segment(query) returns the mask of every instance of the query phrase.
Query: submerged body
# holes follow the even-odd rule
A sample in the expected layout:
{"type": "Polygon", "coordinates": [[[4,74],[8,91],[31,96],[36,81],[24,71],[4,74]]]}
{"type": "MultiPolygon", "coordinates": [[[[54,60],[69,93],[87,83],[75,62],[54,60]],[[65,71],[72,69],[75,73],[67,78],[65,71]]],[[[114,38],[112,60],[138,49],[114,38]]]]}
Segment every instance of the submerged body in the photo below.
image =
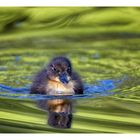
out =
{"type": "MultiPolygon", "coordinates": [[[[36,76],[31,87],[31,94],[59,95],[61,96],[66,95],[83,94],[83,85],[81,80],[79,76],[74,72],[73,73],[72,67],[70,62],[67,58],[63,57],[57,57],[53,59],[48,66],[39,72],[36,76]]],[[[52,100],[42,100],[38,101],[38,103],[39,107],[43,109],[48,111],[49,114],[48,119],[48,124],[51,126],[59,128],[69,128],[71,127],[72,117],[72,109],[73,103],[71,100],[63,99],[54,99],[52,100]]]]}

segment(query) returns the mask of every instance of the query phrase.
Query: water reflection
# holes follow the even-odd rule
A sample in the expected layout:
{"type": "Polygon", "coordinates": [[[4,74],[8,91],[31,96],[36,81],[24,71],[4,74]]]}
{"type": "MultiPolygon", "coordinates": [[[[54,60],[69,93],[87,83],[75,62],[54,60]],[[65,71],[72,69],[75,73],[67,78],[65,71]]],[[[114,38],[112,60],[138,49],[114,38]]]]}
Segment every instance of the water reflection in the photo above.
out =
{"type": "Polygon", "coordinates": [[[68,99],[55,99],[49,100],[45,99],[47,100],[41,100],[37,101],[37,103],[38,107],[48,112],[48,124],[53,127],[60,128],[69,128],[71,127],[73,114],[72,115],[73,109],[73,104],[74,102],[72,100],[68,99]]]}
{"type": "Polygon", "coordinates": [[[48,114],[48,124],[53,127],[60,128],[70,128],[72,123],[73,114],[73,110],[75,107],[75,100],[81,99],[94,98],[101,96],[108,96],[114,94],[113,90],[117,90],[122,83],[128,78],[124,77],[120,78],[122,79],[106,79],[95,82],[97,83],[91,84],[84,84],[84,94],[80,95],[71,95],[67,93],[62,93],[64,94],[57,93],[59,94],[54,93],[50,95],[32,94],[30,94],[30,85],[29,85],[22,87],[11,87],[6,85],[0,84],[0,97],[5,98],[10,98],[23,100],[27,99],[36,100],[37,106],[42,109],[46,111],[48,114]]]}

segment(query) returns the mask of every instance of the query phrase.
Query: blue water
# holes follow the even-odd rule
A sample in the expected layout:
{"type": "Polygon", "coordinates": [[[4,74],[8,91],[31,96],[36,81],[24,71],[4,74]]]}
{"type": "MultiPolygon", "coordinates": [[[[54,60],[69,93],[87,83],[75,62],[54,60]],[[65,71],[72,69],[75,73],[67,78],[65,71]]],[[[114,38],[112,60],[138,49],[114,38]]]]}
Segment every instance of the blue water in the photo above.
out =
{"type": "Polygon", "coordinates": [[[115,80],[109,79],[97,81],[96,84],[85,84],[84,87],[84,94],[82,95],[72,95],[58,96],[46,95],[34,94],[30,94],[30,85],[28,85],[24,87],[17,88],[15,87],[11,87],[6,85],[0,84],[0,97],[8,98],[12,98],[27,99],[35,100],[46,99],[64,98],[76,99],[87,98],[95,98],[101,96],[106,96],[114,94],[113,90],[117,88],[121,84],[124,79],[123,77],[121,80],[115,80]]]}

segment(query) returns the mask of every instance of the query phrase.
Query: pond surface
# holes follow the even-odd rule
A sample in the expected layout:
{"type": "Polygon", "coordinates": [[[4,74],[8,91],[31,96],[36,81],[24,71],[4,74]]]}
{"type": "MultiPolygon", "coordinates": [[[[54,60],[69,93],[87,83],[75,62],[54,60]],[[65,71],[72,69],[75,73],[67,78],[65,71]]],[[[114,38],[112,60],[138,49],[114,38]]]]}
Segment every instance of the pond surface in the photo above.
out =
{"type": "Polygon", "coordinates": [[[140,48],[140,21],[139,16],[140,12],[140,8],[93,8],[89,7],[83,8],[22,8],[5,8],[0,8],[0,92],[0,132],[29,133],[29,132],[36,133],[51,133],[55,132],[66,133],[77,133],[139,133],[140,131],[140,48]],[[36,100],[39,98],[51,99],[47,96],[32,96],[28,94],[32,80],[37,71],[43,67],[55,56],[59,56],[62,55],[68,57],[72,62],[74,70],[78,72],[84,81],[85,89],[83,96],[78,96],[68,97],[77,101],[75,109],[73,121],[71,129],[56,129],[47,125],[47,113],[36,106],[36,100]]]}

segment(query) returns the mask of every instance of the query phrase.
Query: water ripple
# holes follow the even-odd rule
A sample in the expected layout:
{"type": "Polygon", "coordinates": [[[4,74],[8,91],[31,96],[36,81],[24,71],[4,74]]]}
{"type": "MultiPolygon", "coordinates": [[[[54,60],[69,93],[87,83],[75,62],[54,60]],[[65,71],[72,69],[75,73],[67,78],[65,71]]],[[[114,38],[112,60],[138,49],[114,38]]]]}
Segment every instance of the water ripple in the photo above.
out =
{"type": "Polygon", "coordinates": [[[94,98],[98,96],[107,96],[115,93],[111,90],[115,89],[122,83],[123,79],[119,80],[105,79],[106,80],[101,80],[96,82],[96,84],[85,84],[84,87],[84,94],[82,95],[67,95],[59,96],[61,95],[55,96],[49,95],[33,94],[29,94],[30,90],[30,85],[23,87],[19,87],[17,88],[8,86],[1,84],[0,85],[0,97],[10,98],[27,99],[37,100],[44,99],[48,99],[65,98],[73,99],[90,98],[94,98]]]}

